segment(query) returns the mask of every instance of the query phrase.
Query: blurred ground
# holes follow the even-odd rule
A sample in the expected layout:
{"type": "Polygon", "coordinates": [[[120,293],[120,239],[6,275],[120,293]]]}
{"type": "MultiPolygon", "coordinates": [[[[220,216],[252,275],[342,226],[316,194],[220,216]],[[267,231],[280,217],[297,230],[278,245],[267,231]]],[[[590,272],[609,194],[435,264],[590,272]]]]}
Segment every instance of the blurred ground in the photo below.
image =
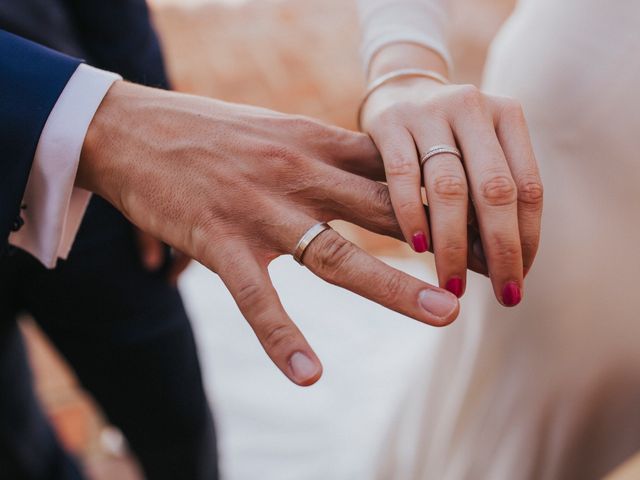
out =
{"type": "MultiPolygon", "coordinates": [[[[198,336],[208,390],[215,409],[222,439],[221,450],[223,467],[228,479],[365,479],[373,465],[377,449],[405,371],[420,367],[411,363],[420,349],[428,348],[431,331],[320,282],[286,258],[275,262],[272,272],[287,307],[325,362],[325,376],[318,386],[303,391],[288,384],[265,357],[216,276],[195,265],[186,274],[181,284],[198,336]]],[[[355,112],[364,85],[358,53],[358,29],[352,0],[154,0],[152,7],[166,51],[170,73],[176,89],[232,101],[252,103],[284,111],[314,116],[353,129],[355,112]]],[[[124,453],[118,433],[106,428],[97,410],[32,323],[24,322],[39,394],[64,444],[83,459],[93,479],[133,480],[140,478],[130,458],[124,453]]],[[[479,83],[486,47],[498,27],[512,7],[513,0],[456,0],[453,46],[458,81],[479,83]]],[[[397,244],[349,232],[362,245],[409,272],[429,279],[429,264],[406,260],[407,251],[397,244]]]]}

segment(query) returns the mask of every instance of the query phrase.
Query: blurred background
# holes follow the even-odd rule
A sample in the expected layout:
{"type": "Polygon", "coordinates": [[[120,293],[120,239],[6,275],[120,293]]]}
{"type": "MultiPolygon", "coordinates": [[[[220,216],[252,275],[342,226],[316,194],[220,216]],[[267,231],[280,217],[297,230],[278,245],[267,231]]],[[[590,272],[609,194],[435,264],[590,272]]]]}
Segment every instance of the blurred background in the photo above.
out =
{"type": "MultiPolygon", "coordinates": [[[[430,346],[438,331],[418,324],[319,281],[287,257],[273,263],[271,273],[285,305],[324,362],[324,378],[316,385],[305,390],[291,385],[270,362],[217,277],[194,263],[179,283],[196,331],[207,389],[216,418],[224,479],[237,480],[260,478],[268,480],[309,479],[355,480],[371,478],[387,430],[412,375],[419,374],[421,353],[430,346]]],[[[359,35],[354,0],[152,0],[151,7],[164,47],[173,84],[177,90],[317,117],[347,128],[355,128],[355,112],[365,84],[358,52],[359,35]]],[[[93,479],[139,480],[141,476],[117,429],[112,429],[34,324],[26,318],[23,323],[36,379],[38,393],[64,444],[79,456],[93,479]]],[[[456,81],[479,84],[487,47],[495,33],[513,7],[514,0],[455,0],[452,42],[456,81]]],[[[345,226],[343,233],[387,262],[431,282],[434,278],[430,260],[426,255],[423,262],[410,262],[410,251],[397,242],[370,236],[345,226]]]]}

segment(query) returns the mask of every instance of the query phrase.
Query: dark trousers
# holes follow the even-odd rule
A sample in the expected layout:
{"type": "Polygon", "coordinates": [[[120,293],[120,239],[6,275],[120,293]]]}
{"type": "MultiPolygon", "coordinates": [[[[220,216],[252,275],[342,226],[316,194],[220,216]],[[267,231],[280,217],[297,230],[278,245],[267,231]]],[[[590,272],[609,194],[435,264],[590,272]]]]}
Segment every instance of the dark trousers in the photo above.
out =
{"type": "Polygon", "coordinates": [[[211,415],[203,388],[200,368],[192,331],[178,291],[164,280],[164,271],[149,272],[141,266],[131,225],[114,209],[99,198],[94,198],[89,207],[70,257],[54,270],[47,270],[27,253],[17,250],[0,260],[0,479],[55,479],[66,480],[83,478],[75,462],[59,445],[36,400],[24,347],[16,319],[20,312],[30,313],[71,365],[85,389],[91,393],[111,422],[121,429],[141,463],[147,479],[218,479],[215,434],[211,415]]]}

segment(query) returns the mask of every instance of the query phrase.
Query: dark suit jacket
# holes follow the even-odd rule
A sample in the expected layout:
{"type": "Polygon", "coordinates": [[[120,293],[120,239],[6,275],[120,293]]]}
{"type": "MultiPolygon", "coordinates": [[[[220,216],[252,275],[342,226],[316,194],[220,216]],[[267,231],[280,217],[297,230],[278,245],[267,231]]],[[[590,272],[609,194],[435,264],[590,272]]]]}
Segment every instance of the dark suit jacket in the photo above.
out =
{"type": "Polygon", "coordinates": [[[148,9],[144,0],[0,0],[0,253],[6,250],[9,233],[20,226],[20,206],[37,144],[47,118],[70,77],[81,62],[79,55],[94,66],[119,73],[127,80],[164,88],[168,87],[159,41],[150,22],[148,9]],[[42,45],[65,51],[68,55],[46,48],[42,45]],[[28,38],[40,43],[32,43],[28,38]]]}

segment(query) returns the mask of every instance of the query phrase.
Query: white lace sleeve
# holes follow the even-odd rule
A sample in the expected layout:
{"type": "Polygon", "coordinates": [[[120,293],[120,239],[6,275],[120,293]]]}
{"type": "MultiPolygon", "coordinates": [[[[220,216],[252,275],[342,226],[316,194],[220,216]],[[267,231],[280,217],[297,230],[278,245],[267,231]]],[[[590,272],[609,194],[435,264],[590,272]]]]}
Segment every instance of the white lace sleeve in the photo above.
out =
{"type": "Polygon", "coordinates": [[[435,51],[442,56],[451,69],[451,60],[447,45],[447,35],[449,0],[357,0],[360,21],[363,35],[362,54],[364,63],[367,70],[372,57],[384,46],[394,43],[407,42],[423,45],[435,51]]]}

